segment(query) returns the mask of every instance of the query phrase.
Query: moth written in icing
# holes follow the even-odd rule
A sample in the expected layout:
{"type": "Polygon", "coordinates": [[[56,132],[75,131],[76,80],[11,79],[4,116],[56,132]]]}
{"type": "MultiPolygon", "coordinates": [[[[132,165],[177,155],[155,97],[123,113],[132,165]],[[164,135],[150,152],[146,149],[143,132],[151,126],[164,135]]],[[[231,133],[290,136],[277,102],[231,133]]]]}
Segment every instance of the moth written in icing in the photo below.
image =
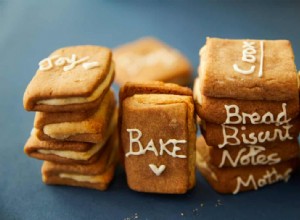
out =
{"type": "Polygon", "coordinates": [[[132,155],[142,155],[147,153],[148,152],[152,152],[156,156],[161,156],[166,153],[167,154],[175,158],[187,158],[187,156],[182,154],[179,154],[179,151],[181,151],[181,147],[177,146],[180,144],[185,144],[188,142],[185,140],[170,139],[166,141],[159,139],[159,151],[156,147],[152,138],[150,140],[146,146],[145,145],[144,147],[140,141],[141,136],[142,138],[142,132],[138,129],[134,128],[132,129],[126,129],[129,134],[129,152],[126,153],[126,157],[128,157],[132,155]],[[172,146],[172,150],[168,150],[171,149],[170,145],[172,146]]]}

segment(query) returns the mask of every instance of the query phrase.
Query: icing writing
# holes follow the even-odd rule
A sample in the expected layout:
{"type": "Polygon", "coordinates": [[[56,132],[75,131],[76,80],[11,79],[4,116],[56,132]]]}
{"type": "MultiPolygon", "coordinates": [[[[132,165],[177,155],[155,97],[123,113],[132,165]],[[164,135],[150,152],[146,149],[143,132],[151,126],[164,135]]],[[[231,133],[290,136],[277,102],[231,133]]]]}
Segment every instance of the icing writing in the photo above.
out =
{"type": "Polygon", "coordinates": [[[223,167],[227,159],[229,161],[232,167],[236,167],[239,164],[244,165],[242,166],[249,165],[270,165],[275,164],[280,162],[282,160],[278,157],[278,153],[274,153],[267,155],[263,154],[266,149],[265,147],[261,146],[254,145],[246,146],[249,147],[240,149],[236,157],[232,158],[228,150],[223,150],[221,163],[219,164],[219,168],[223,167]]]}
{"type": "Polygon", "coordinates": [[[275,116],[270,112],[265,113],[262,117],[257,112],[251,113],[253,114],[243,113],[245,112],[240,113],[239,107],[236,105],[225,105],[226,112],[227,116],[226,120],[223,124],[246,124],[248,119],[249,120],[251,124],[270,124],[274,123],[278,125],[280,125],[288,123],[291,119],[292,118],[287,118],[287,112],[286,108],[287,104],[286,103],[282,103],[282,112],[281,112],[276,116],[278,117],[275,116]]]}
{"type": "Polygon", "coordinates": [[[129,152],[126,153],[126,157],[133,155],[142,155],[149,151],[155,154],[155,156],[161,156],[165,153],[175,158],[185,158],[188,156],[184,155],[176,154],[182,149],[176,145],[179,144],[184,144],[188,142],[185,140],[170,139],[165,142],[161,139],[159,139],[160,148],[159,152],[155,146],[153,139],[151,139],[148,143],[146,147],[144,147],[140,141],[140,139],[142,136],[142,132],[138,129],[126,129],[129,134],[129,152]],[[170,147],[166,147],[169,145],[173,146],[172,150],[169,150],[170,147]],[[134,133],[136,134],[134,138],[134,133]],[[135,142],[135,146],[134,148],[134,144],[135,142]]]}
{"type": "MultiPolygon", "coordinates": [[[[231,126],[222,124],[223,142],[222,144],[218,144],[218,148],[222,148],[227,145],[239,145],[242,143],[247,144],[254,145],[258,143],[263,143],[267,141],[271,142],[277,140],[275,139],[279,139],[282,141],[288,140],[292,140],[293,138],[294,137],[290,136],[289,131],[293,126],[293,125],[287,123],[287,124],[281,126],[281,128],[274,128],[272,132],[270,131],[260,131],[256,133],[255,132],[251,132],[251,133],[247,135],[245,134],[241,134],[241,137],[238,137],[238,132],[239,132],[238,128],[231,126]]],[[[246,126],[242,126],[241,128],[244,132],[246,130],[246,126]]]]}
{"type": "Polygon", "coordinates": [[[154,172],[156,176],[160,176],[163,171],[165,170],[166,166],[164,165],[160,165],[158,168],[157,166],[153,164],[149,164],[150,169],[154,172]]]}
{"type": "Polygon", "coordinates": [[[235,189],[232,194],[236,194],[240,191],[241,187],[252,187],[256,190],[260,187],[262,187],[268,184],[271,184],[281,180],[283,180],[286,182],[289,180],[292,169],[290,168],[286,170],[283,174],[279,174],[275,168],[272,168],[272,170],[267,170],[264,176],[256,180],[252,174],[250,174],[248,178],[245,180],[243,180],[239,175],[237,178],[237,184],[235,189]]]}
{"type": "Polygon", "coordinates": [[[50,57],[46,58],[39,62],[39,70],[44,71],[50,70],[51,69],[55,66],[59,66],[57,67],[63,66],[63,69],[65,72],[70,70],[76,67],[77,65],[82,64],[82,67],[85,69],[89,69],[94,68],[99,66],[101,65],[97,62],[84,62],[87,61],[89,58],[89,56],[86,56],[82,58],[77,58],[77,55],[72,53],[71,58],[58,55],[54,55],[50,57]]]}
{"type": "MultiPolygon", "coordinates": [[[[255,46],[255,42],[251,42],[245,41],[243,42],[242,61],[252,64],[253,64],[256,62],[256,58],[255,54],[257,53],[255,46]]],[[[243,69],[238,66],[238,64],[233,64],[233,70],[237,72],[246,75],[251,74],[255,71],[256,67],[255,65],[251,65],[248,69],[243,69]]],[[[261,53],[260,60],[260,66],[258,76],[261,77],[262,77],[263,71],[263,65],[264,47],[264,42],[262,41],[260,41],[260,49],[261,53]]]]}

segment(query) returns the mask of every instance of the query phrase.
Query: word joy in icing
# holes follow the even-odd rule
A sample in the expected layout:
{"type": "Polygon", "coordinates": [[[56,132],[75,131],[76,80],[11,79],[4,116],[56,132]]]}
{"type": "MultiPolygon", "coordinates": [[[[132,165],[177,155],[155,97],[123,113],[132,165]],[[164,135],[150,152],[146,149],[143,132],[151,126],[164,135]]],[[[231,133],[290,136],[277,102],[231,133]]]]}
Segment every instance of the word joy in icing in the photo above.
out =
{"type": "Polygon", "coordinates": [[[91,62],[86,62],[89,58],[89,56],[86,56],[82,58],[77,58],[77,55],[72,53],[71,58],[62,56],[60,55],[54,55],[50,57],[46,58],[39,62],[39,70],[42,71],[46,71],[51,69],[55,66],[59,67],[63,65],[63,69],[65,72],[70,70],[76,67],[77,65],[82,64],[82,67],[87,70],[90,69],[97,67],[101,66],[100,65],[99,63],[95,61],[91,62]]]}
{"type": "Polygon", "coordinates": [[[267,170],[264,176],[256,180],[255,179],[253,175],[251,173],[249,176],[246,180],[243,180],[239,175],[237,178],[237,184],[235,189],[233,192],[233,194],[237,194],[242,186],[247,187],[251,186],[256,190],[260,187],[262,187],[268,184],[270,184],[283,180],[286,182],[289,180],[292,169],[290,168],[286,170],[283,174],[279,174],[275,168],[272,168],[272,170],[267,170]]]}
{"type": "Polygon", "coordinates": [[[143,146],[141,142],[140,143],[140,139],[142,136],[142,132],[138,129],[133,128],[135,129],[126,129],[129,134],[129,152],[128,152],[124,155],[127,157],[131,156],[136,156],[145,154],[148,152],[152,152],[156,156],[161,156],[165,154],[167,154],[175,158],[187,158],[187,156],[186,155],[178,154],[178,152],[182,149],[176,145],[180,144],[184,144],[188,142],[185,140],[170,139],[165,142],[161,139],[159,139],[159,144],[160,146],[158,151],[154,143],[153,139],[152,139],[148,142],[147,146],[143,146]],[[171,149],[170,145],[172,146],[172,150],[168,150],[171,149]],[[136,147],[133,146],[134,142],[136,147]]]}
{"type": "Polygon", "coordinates": [[[228,150],[223,150],[221,163],[219,164],[219,168],[223,167],[227,159],[229,161],[232,167],[236,167],[239,163],[244,166],[249,165],[271,165],[279,163],[281,159],[278,155],[278,153],[274,153],[267,155],[263,154],[266,149],[264,146],[250,145],[245,148],[240,149],[236,157],[234,158],[233,159],[228,150]]]}
{"type": "MultiPolygon", "coordinates": [[[[251,74],[255,71],[256,67],[254,64],[256,62],[256,58],[255,54],[257,53],[255,42],[251,41],[253,42],[244,41],[243,43],[242,60],[243,61],[247,63],[252,64],[248,69],[244,69],[240,67],[236,64],[233,64],[233,70],[237,72],[246,75],[251,74]]],[[[264,46],[264,42],[262,41],[260,41],[260,65],[258,75],[260,77],[262,77],[263,73],[263,66],[264,46]]]]}

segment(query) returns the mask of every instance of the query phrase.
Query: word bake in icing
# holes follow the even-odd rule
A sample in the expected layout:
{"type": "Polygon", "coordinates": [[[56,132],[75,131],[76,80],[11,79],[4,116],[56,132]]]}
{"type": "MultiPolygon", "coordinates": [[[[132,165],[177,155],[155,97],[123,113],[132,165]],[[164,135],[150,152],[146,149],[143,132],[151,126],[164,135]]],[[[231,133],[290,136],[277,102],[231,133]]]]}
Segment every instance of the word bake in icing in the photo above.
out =
{"type": "Polygon", "coordinates": [[[140,139],[142,136],[142,132],[138,129],[133,128],[135,129],[126,129],[129,134],[129,139],[130,137],[129,144],[129,150],[130,151],[125,154],[126,157],[132,156],[136,156],[145,154],[148,152],[152,152],[156,156],[161,156],[166,153],[167,154],[175,158],[187,158],[186,154],[185,156],[177,153],[182,149],[176,145],[180,144],[184,144],[188,142],[185,140],[170,139],[165,142],[161,139],[159,139],[160,148],[159,152],[157,149],[154,143],[153,139],[151,139],[148,143],[146,147],[144,147],[140,141],[140,139]],[[171,151],[169,150],[170,148],[171,147],[167,145],[172,145],[173,147],[171,151]],[[136,147],[133,146],[134,142],[136,147]],[[134,138],[134,133],[136,134],[134,138]]]}
{"type": "Polygon", "coordinates": [[[256,180],[255,179],[253,175],[251,173],[249,176],[246,180],[243,180],[239,175],[236,179],[237,183],[235,190],[234,189],[233,194],[237,194],[240,190],[243,185],[243,187],[247,187],[251,186],[256,190],[261,187],[266,186],[264,185],[270,184],[283,180],[286,182],[289,180],[292,169],[290,168],[286,170],[283,174],[279,174],[277,170],[273,167],[271,170],[267,170],[264,176],[256,180]]]}
{"type": "MultiPolygon", "coordinates": [[[[251,42],[245,41],[243,42],[242,61],[252,64],[253,64],[256,62],[256,58],[255,53],[256,55],[257,51],[255,47],[255,42],[251,42]]],[[[233,64],[233,70],[237,72],[246,75],[251,74],[255,71],[256,67],[255,65],[251,65],[249,69],[244,69],[240,68],[237,64],[233,64]]],[[[261,53],[260,58],[260,66],[258,76],[261,77],[262,77],[263,71],[263,65],[264,47],[264,42],[262,41],[260,41],[260,49],[261,53]]]]}
{"type": "Polygon", "coordinates": [[[72,53],[71,58],[58,55],[54,55],[50,57],[46,58],[39,62],[39,70],[42,71],[46,71],[51,69],[55,66],[59,67],[63,65],[63,69],[65,72],[70,70],[76,67],[77,65],[82,64],[82,67],[87,70],[87,69],[91,69],[97,67],[101,66],[100,65],[99,63],[95,61],[91,62],[86,62],[89,58],[89,56],[86,56],[82,58],[77,58],[77,55],[72,53]]]}
{"type": "Polygon", "coordinates": [[[232,158],[228,150],[223,150],[221,163],[219,164],[219,168],[223,167],[227,159],[229,161],[232,167],[236,167],[239,164],[244,165],[242,166],[251,165],[271,165],[279,163],[281,159],[278,155],[278,153],[274,153],[267,155],[263,154],[266,149],[266,148],[262,146],[252,145],[247,146],[247,147],[240,149],[236,157],[232,158]]]}

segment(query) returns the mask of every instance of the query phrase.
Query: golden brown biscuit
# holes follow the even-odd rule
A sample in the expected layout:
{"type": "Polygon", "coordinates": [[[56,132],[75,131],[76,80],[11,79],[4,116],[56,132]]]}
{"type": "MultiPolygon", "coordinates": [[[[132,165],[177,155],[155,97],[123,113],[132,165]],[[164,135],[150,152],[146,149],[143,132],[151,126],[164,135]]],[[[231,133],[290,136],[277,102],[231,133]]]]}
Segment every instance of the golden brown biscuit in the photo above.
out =
{"type": "Polygon", "coordinates": [[[106,190],[109,184],[113,178],[116,165],[118,158],[118,138],[113,138],[109,144],[105,146],[105,150],[98,159],[98,160],[91,164],[65,164],[55,163],[47,161],[43,162],[42,171],[41,169],[43,182],[47,184],[61,185],[65,185],[83,187],[95,189],[100,190],[106,190]]]}
{"type": "Polygon", "coordinates": [[[288,181],[292,172],[298,167],[299,163],[299,157],[284,162],[273,165],[257,166],[250,166],[231,168],[232,167],[222,168],[218,168],[208,163],[208,158],[206,158],[197,151],[196,156],[196,163],[199,170],[204,177],[215,190],[220,193],[227,193],[236,194],[243,191],[256,190],[264,186],[280,181],[288,181]]]}
{"type": "Polygon", "coordinates": [[[199,75],[200,79],[200,89],[205,96],[211,97],[228,98],[250,100],[266,100],[283,101],[296,99],[298,93],[296,67],[294,61],[294,56],[290,41],[285,40],[235,40],[212,38],[207,38],[206,45],[200,50],[201,59],[201,63],[199,75]]]}
{"type": "Polygon", "coordinates": [[[121,143],[125,157],[125,167],[127,178],[127,182],[130,188],[137,191],[144,192],[178,194],[184,193],[195,185],[195,145],[196,131],[193,101],[191,91],[186,95],[186,89],[183,90],[184,95],[178,95],[183,91],[177,90],[174,95],[168,90],[168,86],[174,89],[176,86],[161,84],[161,89],[150,82],[148,88],[146,82],[139,87],[137,84],[127,84],[121,89],[120,96],[122,113],[120,111],[121,133],[121,143]],[[129,92],[131,87],[136,93],[129,92]],[[153,94],[151,88],[155,88],[153,94]]]}
{"type": "Polygon", "coordinates": [[[287,123],[281,125],[269,124],[254,124],[256,125],[249,124],[241,125],[243,124],[233,125],[221,125],[208,122],[202,120],[200,125],[202,134],[203,134],[207,144],[211,146],[222,148],[228,146],[237,146],[247,144],[255,145],[257,144],[275,142],[282,143],[289,140],[297,140],[299,129],[298,117],[287,123]]]}
{"type": "MultiPolygon", "coordinates": [[[[197,77],[194,86],[194,90],[195,108],[198,115],[203,119],[207,121],[212,123],[221,124],[225,123],[229,112],[234,113],[240,116],[248,114],[257,114],[263,117],[268,114],[274,115],[275,120],[278,115],[283,113],[289,118],[294,118],[298,115],[299,111],[299,100],[297,96],[295,99],[284,101],[271,101],[251,100],[247,100],[224,98],[218,98],[205,96],[201,94],[200,90],[199,81],[197,77]]],[[[246,124],[251,123],[250,119],[246,117],[246,124]]],[[[236,120],[236,118],[233,119],[236,120]]]]}
{"type": "Polygon", "coordinates": [[[117,130],[116,128],[112,136],[106,138],[100,142],[95,144],[83,142],[78,142],[56,141],[42,141],[38,139],[34,133],[30,136],[26,143],[24,148],[24,152],[29,156],[37,159],[49,161],[56,163],[64,163],[68,164],[70,163],[87,164],[94,163],[98,159],[100,155],[103,151],[103,149],[110,149],[105,147],[105,145],[111,145],[112,141],[111,139],[117,139],[117,130]]]}
{"type": "Polygon", "coordinates": [[[272,142],[267,144],[264,143],[256,145],[246,145],[237,147],[235,146],[226,147],[222,149],[219,149],[215,147],[208,146],[204,140],[203,136],[197,138],[197,150],[203,157],[207,158],[207,163],[208,163],[218,168],[227,167],[253,166],[266,165],[272,165],[295,158],[299,155],[299,147],[298,140],[288,141],[281,143],[272,142]]]}
{"type": "Polygon", "coordinates": [[[161,81],[180,84],[181,85],[187,85],[191,82],[192,76],[192,67],[188,60],[180,52],[169,46],[154,38],[147,37],[119,47],[114,50],[113,58],[116,65],[116,76],[115,80],[120,86],[127,82],[148,81],[161,81]]]}
{"type": "Polygon", "coordinates": [[[102,141],[111,134],[115,127],[117,122],[117,111],[115,105],[116,105],[113,92],[109,90],[98,107],[98,110],[92,115],[88,116],[84,119],[73,115],[80,115],[82,112],[70,113],[53,113],[37,112],[36,115],[34,125],[35,131],[39,139],[53,141],[57,140],[70,141],[75,141],[97,143],[102,141]]]}
{"type": "Polygon", "coordinates": [[[23,100],[24,108],[29,111],[57,112],[78,111],[86,111],[97,107],[102,100],[103,96],[109,88],[114,78],[114,67],[111,59],[112,55],[110,50],[108,48],[96,46],[74,46],[59,49],[43,60],[39,64],[39,69],[29,84],[25,92],[23,100]]]}

